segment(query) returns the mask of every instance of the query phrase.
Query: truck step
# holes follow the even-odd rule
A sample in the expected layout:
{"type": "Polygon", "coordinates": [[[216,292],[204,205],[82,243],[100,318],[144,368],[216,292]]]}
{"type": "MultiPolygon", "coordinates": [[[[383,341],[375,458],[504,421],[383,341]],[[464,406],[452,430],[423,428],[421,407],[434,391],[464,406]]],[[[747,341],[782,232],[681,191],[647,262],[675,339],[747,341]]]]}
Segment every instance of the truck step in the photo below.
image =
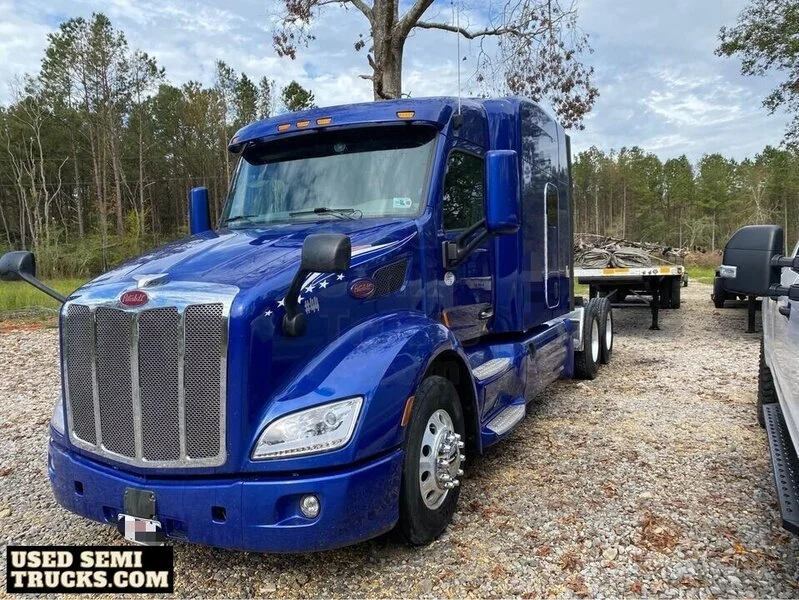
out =
{"type": "Polygon", "coordinates": [[[526,406],[524,402],[516,404],[511,404],[503,410],[488,423],[486,427],[495,434],[500,436],[507,432],[523,419],[526,412],[526,406]]]}
{"type": "Polygon", "coordinates": [[[772,463],[780,506],[783,528],[799,535],[799,461],[786,426],[780,405],[776,403],[763,405],[763,411],[772,459],[772,463]]]}
{"type": "Polygon", "coordinates": [[[480,381],[484,381],[493,377],[509,369],[512,365],[512,360],[509,358],[494,358],[476,367],[472,371],[473,375],[480,381]]]}

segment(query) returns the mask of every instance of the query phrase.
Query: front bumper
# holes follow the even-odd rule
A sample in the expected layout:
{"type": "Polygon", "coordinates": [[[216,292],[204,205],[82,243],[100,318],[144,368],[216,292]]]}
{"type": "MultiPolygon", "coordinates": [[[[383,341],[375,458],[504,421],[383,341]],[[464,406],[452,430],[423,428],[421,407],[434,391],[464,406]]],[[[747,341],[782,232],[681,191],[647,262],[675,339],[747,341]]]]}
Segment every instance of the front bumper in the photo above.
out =
{"type": "Polygon", "coordinates": [[[97,521],[116,524],[118,514],[123,512],[124,492],[127,487],[152,491],[155,495],[156,517],[161,523],[168,538],[224,548],[261,552],[304,552],[331,549],[360,542],[390,530],[398,520],[398,503],[403,453],[398,450],[371,462],[344,470],[307,476],[251,477],[244,479],[175,479],[145,478],[104,466],[68,451],[51,440],[49,446],[49,475],[57,502],[70,511],[97,521]],[[306,494],[317,494],[322,509],[315,519],[304,518],[299,509],[300,497],[306,494]]]}

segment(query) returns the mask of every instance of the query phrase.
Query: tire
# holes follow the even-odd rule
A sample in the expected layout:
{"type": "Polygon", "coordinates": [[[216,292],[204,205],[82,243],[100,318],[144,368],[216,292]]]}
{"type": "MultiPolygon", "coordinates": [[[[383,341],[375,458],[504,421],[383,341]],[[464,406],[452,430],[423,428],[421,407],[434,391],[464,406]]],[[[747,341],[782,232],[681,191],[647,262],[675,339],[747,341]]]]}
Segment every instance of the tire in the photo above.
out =
{"type": "Polygon", "coordinates": [[[460,490],[459,482],[463,474],[460,468],[464,458],[461,440],[465,440],[465,428],[463,412],[456,389],[448,379],[440,376],[428,376],[422,381],[417,390],[407,433],[401,485],[398,528],[405,540],[414,545],[426,545],[437,539],[450,523],[458,501],[460,490]],[[450,463],[450,470],[441,474],[450,475],[456,486],[445,490],[436,474],[441,472],[436,464],[441,457],[450,463]],[[454,448],[444,456],[442,449],[447,439],[454,448]],[[430,482],[423,493],[422,479],[428,473],[424,482],[430,482]],[[428,464],[423,467],[422,458],[430,456],[428,464]],[[447,437],[447,432],[461,437],[456,439],[447,437]],[[425,448],[429,448],[429,454],[423,455],[425,448]],[[422,496],[426,492],[427,500],[422,496]]]}
{"type": "Polygon", "coordinates": [[[585,308],[585,312],[583,324],[583,332],[584,350],[575,352],[575,376],[580,379],[593,380],[597,376],[601,344],[599,336],[600,325],[596,301],[590,301],[585,308]]]}
{"type": "Polygon", "coordinates": [[[775,404],[778,400],[776,390],[774,386],[773,377],[770,369],[765,362],[764,351],[764,341],[761,337],[758,384],[757,405],[757,420],[761,427],[765,427],[765,422],[763,412],[763,406],[767,404],[775,404]]]}
{"type": "Polygon", "coordinates": [[[608,364],[611,359],[615,334],[613,327],[613,322],[612,307],[608,298],[602,298],[597,302],[598,306],[600,345],[599,364],[608,364]]]}
{"type": "Polygon", "coordinates": [[[715,308],[720,309],[724,309],[724,303],[726,299],[726,292],[723,287],[722,279],[717,276],[714,280],[714,288],[711,297],[713,301],[715,308]]]}
{"type": "Polygon", "coordinates": [[[681,279],[677,277],[671,277],[671,309],[679,309],[681,304],[681,279]]]}

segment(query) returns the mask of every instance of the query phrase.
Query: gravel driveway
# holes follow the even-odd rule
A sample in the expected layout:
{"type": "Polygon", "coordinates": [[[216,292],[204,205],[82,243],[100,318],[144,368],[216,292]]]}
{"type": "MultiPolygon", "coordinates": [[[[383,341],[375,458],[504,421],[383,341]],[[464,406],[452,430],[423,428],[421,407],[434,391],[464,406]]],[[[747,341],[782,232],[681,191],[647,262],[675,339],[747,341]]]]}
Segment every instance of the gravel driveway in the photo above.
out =
{"type": "MultiPolygon", "coordinates": [[[[176,544],[176,594],[183,596],[459,596],[620,595],[799,597],[799,541],[781,529],[765,434],[755,421],[756,370],[759,336],[745,333],[745,309],[713,310],[709,286],[694,283],[683,291],[683,308],[661,313],[661,331],[648,331],[649,313],[642,309],[616,311],[617,340],[613,360],[592,383],[559,382],[531,406],[525,423],[510,438],[470,463],[455,523],[441,539],[426,548],[409,548],[389,535],[345,550],[312,555],[266,556],[176,544]]],[[[58,386],[57,338],[55,329],[0,332],[0,539],[7,544],[121,544],[115,531],[66,512],[54,505],[46,475],[46,427],[58,386]]],[[[5,578],[5,554],[0,573],[5,578]]]]}

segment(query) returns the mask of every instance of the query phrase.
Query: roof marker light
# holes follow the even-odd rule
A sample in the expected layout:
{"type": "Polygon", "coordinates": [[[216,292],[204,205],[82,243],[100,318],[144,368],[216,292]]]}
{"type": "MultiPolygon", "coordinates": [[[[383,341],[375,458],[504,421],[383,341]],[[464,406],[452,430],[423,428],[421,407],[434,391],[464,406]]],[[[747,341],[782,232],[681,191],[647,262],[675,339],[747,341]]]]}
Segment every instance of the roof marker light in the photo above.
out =
{"type": "Polygon", "coordinates": [[[332,123],[332,118],[328,117],[323,117],[325,118],[320,118],[316,120],[316,124],[321,126],[328,125],[332,123]]]}
{"type": "Polygon", "coordinates": [[[403,119],[410,119],[414,117],[415,115],[415,111],[398,111],[396,114],[398,118],[403,119]]]}
{"type": "Polygon", "coordinates": [[[308,120],[301,120],[300,122],[299,120],[296,124],[298,128],[304,128],[309,126],[310,125],[310,121],[308,120]]]}
{"type": "Polygon", "coordinates": [[[277,128],[278,132],[281,132],[286,131],[291,127],[291,123],[286,123],[282,124],[279,124],[277,128]]]}

